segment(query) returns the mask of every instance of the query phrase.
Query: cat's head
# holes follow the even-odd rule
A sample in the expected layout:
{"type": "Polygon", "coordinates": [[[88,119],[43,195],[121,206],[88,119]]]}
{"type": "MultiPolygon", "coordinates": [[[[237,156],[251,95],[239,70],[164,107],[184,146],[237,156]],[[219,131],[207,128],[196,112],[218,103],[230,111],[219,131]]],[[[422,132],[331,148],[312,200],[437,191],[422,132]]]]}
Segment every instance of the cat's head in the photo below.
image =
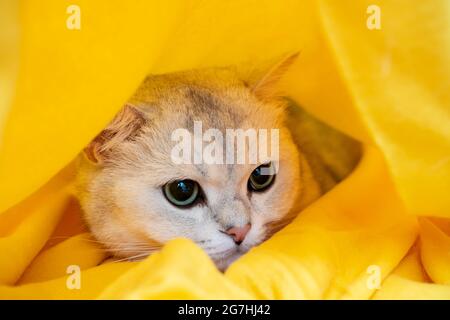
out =
{"type": "Polygon", "coordinates": [[[79,172],[79,195],[87,223],[93,235],[119,257],[143,258],[169,240],[179,237],[190,238],[206,251],[219,267],[223,268],[244,252],[263,241],[291,219],[289,213],[300,190],[300,164],[299,153],[284,123],[283,103],[268,94],[266,86],[279,76],[278,71],[252,86],[240,80],[236,73],[228,69],[212,69],[148,77],[135,95],[106,129],[93,140],[81,157],[79,172]],[[244,148],[238,149],[236,140],[232,147],[227,146],[227,130],[256,131],[257,149],[268,142],[268,152],[255,161],[250,159],[255,150],[250,148],[248,141],[244,148]],[[179,141],[174,141],[177,132],[186,133],[191,137],[191,161],[181,162],[173,158],[179,141]],[[221,156],[223,163],[212,163],[205,155],[221,156]],[[278,141],[270,141],[272,129],[278,130],[278,141]],[[260,130],[266,130],[268,140],[261,140],[260,130]],[[238,163],[239,152],[244,153],[245,161],[238,163]],[[278,143],[279,152],[272,152],[274,143],[278,143]],[[221,133],[224,143],[216,142],[221,133]],[[198,140],[199,126],[202,134],[198,140]]]}

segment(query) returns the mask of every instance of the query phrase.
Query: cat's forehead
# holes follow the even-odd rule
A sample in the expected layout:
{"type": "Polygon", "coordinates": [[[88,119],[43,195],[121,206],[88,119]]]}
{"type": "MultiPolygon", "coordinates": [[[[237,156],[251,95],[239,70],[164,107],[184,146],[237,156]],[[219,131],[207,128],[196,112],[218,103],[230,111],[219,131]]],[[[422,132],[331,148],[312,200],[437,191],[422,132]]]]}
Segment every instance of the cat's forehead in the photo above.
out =
{"type": "Polygon", "coordinates": [[[235,87],[221,90],[198,86],[179,86],[170,99],[160,101],[160,105],[163,109],[161,121],[168,120],[175,121],[179,126],[187,129],[193,131],[195,121],[200,121],[204,129],[217,129],[223,131],[231,128],[236,129],[240,128],[244,129],[250,127],[258,127],[262,125],[271,125],[275,123],[277,119],[275,114],[266,113],[263,116],[265,106],[263,106],[247,92],[245,88],[235,87]]]}
{"type": "MultiPolygon", "coordinates": [[[[151,166],[157,166],[159,171],[167,177],[187,175],[222,182],[224,175],[234,180],[246,175],[253,170],[254,164],[246,165],[223,164],[219,165],[212,165],[206,161],[181,165],[177,165],[171,157],[173,149],[179,141],[172,136],[179,130],[186,130],[193,138],[200,129],[203,149],[208,145],[208,139],[203,139],[205,131],[212,129],[219,131],[225,142],[228,130],[244,130],[253,129],[257,131],[261,129],[269,130],[276,129],[281,125],[280,112],[276,107],[260,101],[254,96],[244,82],[229,73],[221,74],[212,73],[206,76],[203,73],[201,78],[176,76],[178,75],[155,77],[146,80],[131,102],[139,105],[148,111],[149,120],[146,125],[143,136],[141,136],[142,148],[136,152],[151,166]]],[[[222,150],[225,157],[231,150],[222,150]]]]}
{"type": "Polygon", "coordinates": [[[193,72],[185,73],[181,72],[169,75],[150,77],[146,79],[132,100],[148,109],[153,109],[157,121],[162,122],[169,121],[183,128],[192,129],[195,121],[202,121],[203,127],[224,130],[228,128],[243,128],[276,126],[282,113],[273,105],[259,101],[251,92],[245,81],[239,79],[236,73],[228,69],[213,69],[198,73],[193,72]]]}

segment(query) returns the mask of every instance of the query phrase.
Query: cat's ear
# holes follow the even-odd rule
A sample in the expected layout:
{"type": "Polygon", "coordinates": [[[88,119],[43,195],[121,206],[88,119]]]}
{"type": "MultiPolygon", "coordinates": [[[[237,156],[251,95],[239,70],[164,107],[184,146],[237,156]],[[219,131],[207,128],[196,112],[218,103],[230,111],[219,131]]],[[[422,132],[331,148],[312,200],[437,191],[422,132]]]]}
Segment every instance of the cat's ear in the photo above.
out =
{"type": "Polygon", "coordinates": [[[280,61],[271,67],[268,72],[267,72],[250,86],[251,91],[259,98],[262,100],[269,100],[277,96],[277,85],[280,80],[294,63],[299,55],[299,52],[296,52],[285,57],[280,61]]]}
{"type": "Polygon", "coordinates": [[[146,122],[146,118],[143,112],[136,107],[130,104],[126,104],[120,112],[115,117],[109,125],[103,131],[98,134],[84,150],[86,157],[91,161],[95,163],[102,163],[108,156],[113,148],[118,144],[134,138],[139,131],[146,122]]]}

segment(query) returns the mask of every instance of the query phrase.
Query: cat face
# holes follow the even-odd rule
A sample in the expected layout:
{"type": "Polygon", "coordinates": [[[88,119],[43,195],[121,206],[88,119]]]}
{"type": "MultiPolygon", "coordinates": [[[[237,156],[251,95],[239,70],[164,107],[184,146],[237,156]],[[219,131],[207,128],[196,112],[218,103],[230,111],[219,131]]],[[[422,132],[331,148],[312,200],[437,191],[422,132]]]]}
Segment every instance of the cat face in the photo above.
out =
{"type": "MultiPolygon", "coordinates": [[[[143,258],[170,240],[179,237],[189,238],[205,250],[222,270],[243,253],[267,238],[292,218],[291,210],[299,192],[300,161],[297,149],[283,121],[283,106],[278,102],[262,101],[230,70],[212,70],[151,77],[147,79],[130,102],[104,131],[86,148],[86,154],[81,156],[78,183],[80,200],[85,213],[85,219],[95,237],[102,242],[117,256],[133,259],[143,258]],[[213,129],[226,136],[226,129],[279,130],[279,152],[275,155],[269,154],[253,163],[209,163],[205,161],[198,163],[175,163],[171,155],[177,142],[172,139],[174,131],[181,128],[194,137],[195,133],[194,122],[201,122],[203,131],[213,129]],[[261,175],[261,168],[269,169],[270,174],[261,175]]],[[[217,143],[215,151],[223,154],[224,159],[231,154],[237,159],[236,150],[217,143]]],[[[192,158],[200,146],[206,149],[208,142],[203,140],[195,146],[192,138],[192,158]]],[[[251,150],[247,144],[243,151],[249,160],[251,150]]],[[[258,138],[257,143],[268,143],[258,138]]]]}

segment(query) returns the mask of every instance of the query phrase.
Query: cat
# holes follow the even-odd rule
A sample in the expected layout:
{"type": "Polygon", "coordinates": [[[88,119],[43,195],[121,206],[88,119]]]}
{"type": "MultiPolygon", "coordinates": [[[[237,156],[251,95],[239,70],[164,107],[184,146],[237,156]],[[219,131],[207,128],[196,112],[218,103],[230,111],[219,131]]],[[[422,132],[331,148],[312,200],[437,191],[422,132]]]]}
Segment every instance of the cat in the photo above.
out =
{"type": "MultiPolygon", "coordinates": [[[[233,68],[215,68],[148,76],[134,95],[106,128],[81,153],[78,160],[77,194],[84,212],[84,218],[91,232],[114,256],[131,260],[139,260],[158,250],[169,240],[180,237],[189,238],[202,248],[222,271],[241,255],[268,238],[291,221],[300,211],[327,191],[352,170],[357,162],[357,143],[314,119],[292,103],[279,97],[273,89],[297,56],[293,55],[282,61],[258,80],[251,83],[242,79],[233,68]],[[194,121],[201,121],[204,130],[212,128],[224,133],[226,129],[279,129],[279,157],[262,159],[259,163],[229,164],[184,163],[176,164],[171,157],[174,146],[171,136],[176,129],[183,128],[192,133],[194,121]],[[332,145],[321,155],[312,144],[327,143],[307,136],[332,137],[334,149],[341,147],[342,161],[321,161],[334,150],[332,145]],[[287,125],[291,107],[305,125],[299,141],[295,141],[287,125]],[[260,174],[265,169],[269,169],[267,174],[260,174]]],[[[227,154],[236,150],[220,150],[227,154]]]]}

